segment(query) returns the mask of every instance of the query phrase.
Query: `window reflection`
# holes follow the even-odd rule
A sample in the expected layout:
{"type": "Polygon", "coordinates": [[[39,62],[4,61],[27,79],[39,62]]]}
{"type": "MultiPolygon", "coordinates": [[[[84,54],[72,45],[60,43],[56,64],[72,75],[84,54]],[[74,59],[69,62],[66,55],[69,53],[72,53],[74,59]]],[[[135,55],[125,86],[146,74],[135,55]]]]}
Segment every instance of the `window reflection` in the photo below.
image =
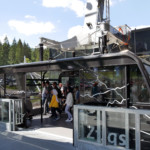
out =
{"type": "Polygon", "coordinates": [[[9,103],[7,102],[2,102],[2,109],[3,107],[2,112],[2,121],[5,122],[9,122],[9,103]]]}
{"type": "Polygon", "coordinates": [[[4,74],[0,74],[0,96],[1,98],[4,97],[4,74]]]}
{"type": "Polygon", "coordinates": [[[133,105],[139,102],[144,103],[149,103],[150,101],[150,94],[147,89],[145,82],[140,71],[136,65],[134,65],[130,67],[130,86],[131,84],[130,99],[132,105],[133,103],[133,105]]]}
{"type": "Polygon", "coordinates": [[[124,113],[112,112],[107,112],[106,115],[107,131],[107,145],[117,146],[126,147],[126,143],[125,128],[125,115],[124,113]],[[118,122],[119,120],[119,124],[118,122]]]}
{"type": "Polygon", "coordinates": [[[144,114],[145,115],[140,115],[140,123],[141,137],[141,144],[142,150],[146,150],[150,148],[150,115],[144,114]]]}
{"type": "Polygon", "coordinates": [[[135,122],[135,114],[129,114],[129,148],[133,150],[135,150],[136,149],[135,144],[136,141],[134,140],[136,139],[135,132],[135,127],[136,129],[135,122]]]}
{"type": "Polygon", "coordinates": [[[116,104],[114,101],[115,99],[117,103],[118,102],[122,102],[122,104],[124,103],[122,101],[125,97],[125,67],[123,66],[118,66],[114,67],[113,65],[113,67],[91,68],[90,70],[82,71],[80,71],[80,87],[81,99],[81,103],[93,105],[108,105],[109,102],[116,104]]]}
{"type": "Polygon", "coordinates": [[[80,139],[96,142],[97,140],[97,111],[95,110],[79,110],[79,139],[80,139]]]}
{"type": "Polygon", "coordinates": [[[0,121],[2,121],[2,101],[0,101],[0,121]]]}
{"type": "Polygon", "coordinates": [[[126,107],[126,99],[127,95],[126,90],[127,89],[130,96],[128,97],[130,101],[130,106],[134,106],[138,107],[134,104],[143,103],[149,103],[150,101],[150,93],[149,93],[144,79],[137,65],[131,65],[129,71],[129,76],[126,76],[126,68],[125,66],[121,66],[101,67],[94,67],[90,69],[85,70],[81,70],[80,73],[80,102],[83,104],[91,105],[112,106],[126,107]],[[128,79],[129,83],[125,83],[128,79]],[[126,87],[129,85],[129,88],[126,87]]]}

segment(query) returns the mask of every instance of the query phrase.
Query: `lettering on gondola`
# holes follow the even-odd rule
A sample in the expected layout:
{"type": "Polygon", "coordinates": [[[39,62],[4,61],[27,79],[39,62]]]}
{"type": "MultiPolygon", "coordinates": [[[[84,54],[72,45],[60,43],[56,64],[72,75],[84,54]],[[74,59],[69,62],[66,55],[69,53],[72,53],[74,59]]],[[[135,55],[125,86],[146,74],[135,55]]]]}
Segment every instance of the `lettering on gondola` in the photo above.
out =
{"type": "MultiPolygon", "coordinates": [[[[107,137],[107,143],[108,145],[117,146],[126,147],[126,138],[125,134],[121,134],[112,132],[110,132],[108,133],[106,139],[107,137]]],[[[89,126],[87,126],[87,129],[89,129],[87,133],[86,131],[86,138],[89,140],[93,140],[91,141],[96,140],[97,136],[98,136],[97,133],[98,133],[96,127],[94,126],[90,126],[90,129],[89,126]]]]}
{"type": "Polygon", "coordinates": [[[109,133],[107,138],[108,142],[109,143],[114,146],[117,146],[117,142],[119,146],[121,146],[125,147],[126,145],[125,135],[124,134],[120,134],[120,135],[117,133],[109,133]]]}

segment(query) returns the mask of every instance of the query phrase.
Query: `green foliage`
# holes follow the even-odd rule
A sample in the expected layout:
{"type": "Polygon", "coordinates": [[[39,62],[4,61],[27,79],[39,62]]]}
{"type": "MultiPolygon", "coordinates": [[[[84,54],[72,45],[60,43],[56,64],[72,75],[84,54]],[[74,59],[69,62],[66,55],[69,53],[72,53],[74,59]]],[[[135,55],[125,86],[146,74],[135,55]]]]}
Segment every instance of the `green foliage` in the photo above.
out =
{"type": "Polygon", "coordinates": [[[16,53],[16,63],[23,63],[24,59],[23,45],[21,40],[19,38],[18,44],[17,42],[16,53]]]}
{"type": "Polygon", "coordinates": [[[31,54],[31,58],[32,62],[40,61],[39,60],[39,49],[36,49],[32,50],[31,54]]]}
{"type": "Polygon", "coordinates": [[[15,55],[16,57],[16,50],[17,44],[15,39],[14,39],[12,44],[10,48],[9,55],[9,64],[15,64],[16,62],[15,55]]]}
{"type": "Polygon", "coordinates": [[[5,37],[4,42],[2,46],[1,53],[1,65],[8,65],[9,63],[9,58],[8,58],[10,47],[9,42],[7,37],[5,37]]]}
{"type": "Polygon", "coordinates": [[[45,60],[49,60],[49,49],[45,49],[44,52],[43,60],[44,59],[45,60]]]}
{"type": "MultiPolygon", "coordinates": [[[[23,63],[24,61],[24,55],[26,58],[26,63],[34,62],[39,61],[39,49],[37,48],[34,49],[30,48],[30,46],[26,43],[21,41],[21,39],[20,38],[17,42],[15,38],[14,39],[11,45],[10,45],[7,37],[5,37],[4,42],[3,44],[0,40],[0,66],[4,65],[15,64],[23,63]]],[[[49,51],[50,50],[46,49],[44,51],[44,60],[48,60],[49,58],[49,51]]]]}
{"type": "Polygon", "coordinates": [[[31,60],[31,49],[28,44],[27,45],[24,41],[23,48],[23,55],[27,57],[25,58],[29,58],[27,59],[31,60]]]}
{"type": "Polygon", "coordinates": [[[0,66],[2,63],[3,51],[3,46],[1,42],[0,43],[0,66]]]}

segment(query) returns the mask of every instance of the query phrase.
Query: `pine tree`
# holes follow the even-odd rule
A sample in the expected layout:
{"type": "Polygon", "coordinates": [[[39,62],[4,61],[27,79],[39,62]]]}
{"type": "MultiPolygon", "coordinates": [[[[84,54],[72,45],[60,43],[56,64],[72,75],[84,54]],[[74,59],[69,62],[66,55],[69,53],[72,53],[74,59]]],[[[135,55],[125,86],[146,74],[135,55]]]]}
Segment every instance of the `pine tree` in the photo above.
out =
{"type": "Polygon", "coordinates": [[[15,64],[16,62],[16,58],[15,60],[16,56],[15,58],[16,54],[16,50],[17,44],[15,38],[14,38],[13,42],[10,48],[9,55],[9,64],[15,64]]]}
{"type": "Polygon", "coordinates": [[[16,55],[16,63],[20,63],[24,61],[24,57],[23,46],[21,39],[20,38],[17,44],[16,51],[15,57],[16,55]]]}
{"type": "Polygon", "coordinates": [[[25,55],[27,59],[28,58],[30,61],[31,59],[31,49],[27,43],[26,45],[25,41],[23,45],[23,49],[24,57],[25,55]]]}
{"type": "Polygon", "coordinates": [[[45,49],[44,52],[44,58],[43,59],[45,60],[49,60],[49,49],[45,49]]]}
{"type": "Polygon", "coordinates": [[[4,38],[4,43],[2,47],[2,54],[1,52],[2,56],[1,54],[2,58],[1,61],[2,59],[2,65],[8,65],[9,63],[9,57],[8,59],[10,47],[9,42],[7,36],[4,38]]]}
{"type": "Polygon", "coordinates": [[[2,58],[3,53],[2,55],[3,48],[3,46],[0,40],[0,66],[3,65],[2,58]]]}
{"type": "Polygon", "coordinates": [[[31,58],[32,62],[40,61],[39,60],[39,49],[34,49],[33,51],[32,49],[32,54],[31,58]]]}

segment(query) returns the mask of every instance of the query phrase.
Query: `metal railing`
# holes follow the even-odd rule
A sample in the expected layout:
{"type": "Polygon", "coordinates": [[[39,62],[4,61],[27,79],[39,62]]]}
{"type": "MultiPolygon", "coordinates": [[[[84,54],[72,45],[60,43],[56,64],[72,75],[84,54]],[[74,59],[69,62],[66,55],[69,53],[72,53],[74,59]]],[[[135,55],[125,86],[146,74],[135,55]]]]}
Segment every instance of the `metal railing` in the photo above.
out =
{"type": "Polygon", "coordinates": [[[137,110],[133,109],[117,108],[99,107],[93,106],[77,105],[75,106],[74,107],[74,144],[79,150],[90,149],[106,149],[104,150],[111,149],[119,150],[121,149],[146,150],[150,145],[150,111],[148,110],[137,110]]]}
{"type": "Polygon", "coordinates": [[[15,131],[16,129],[16,125],[22,124],[23,122],[23,113],[22,100],[20,99],[0,99],[0,130],[15,131]]]}

